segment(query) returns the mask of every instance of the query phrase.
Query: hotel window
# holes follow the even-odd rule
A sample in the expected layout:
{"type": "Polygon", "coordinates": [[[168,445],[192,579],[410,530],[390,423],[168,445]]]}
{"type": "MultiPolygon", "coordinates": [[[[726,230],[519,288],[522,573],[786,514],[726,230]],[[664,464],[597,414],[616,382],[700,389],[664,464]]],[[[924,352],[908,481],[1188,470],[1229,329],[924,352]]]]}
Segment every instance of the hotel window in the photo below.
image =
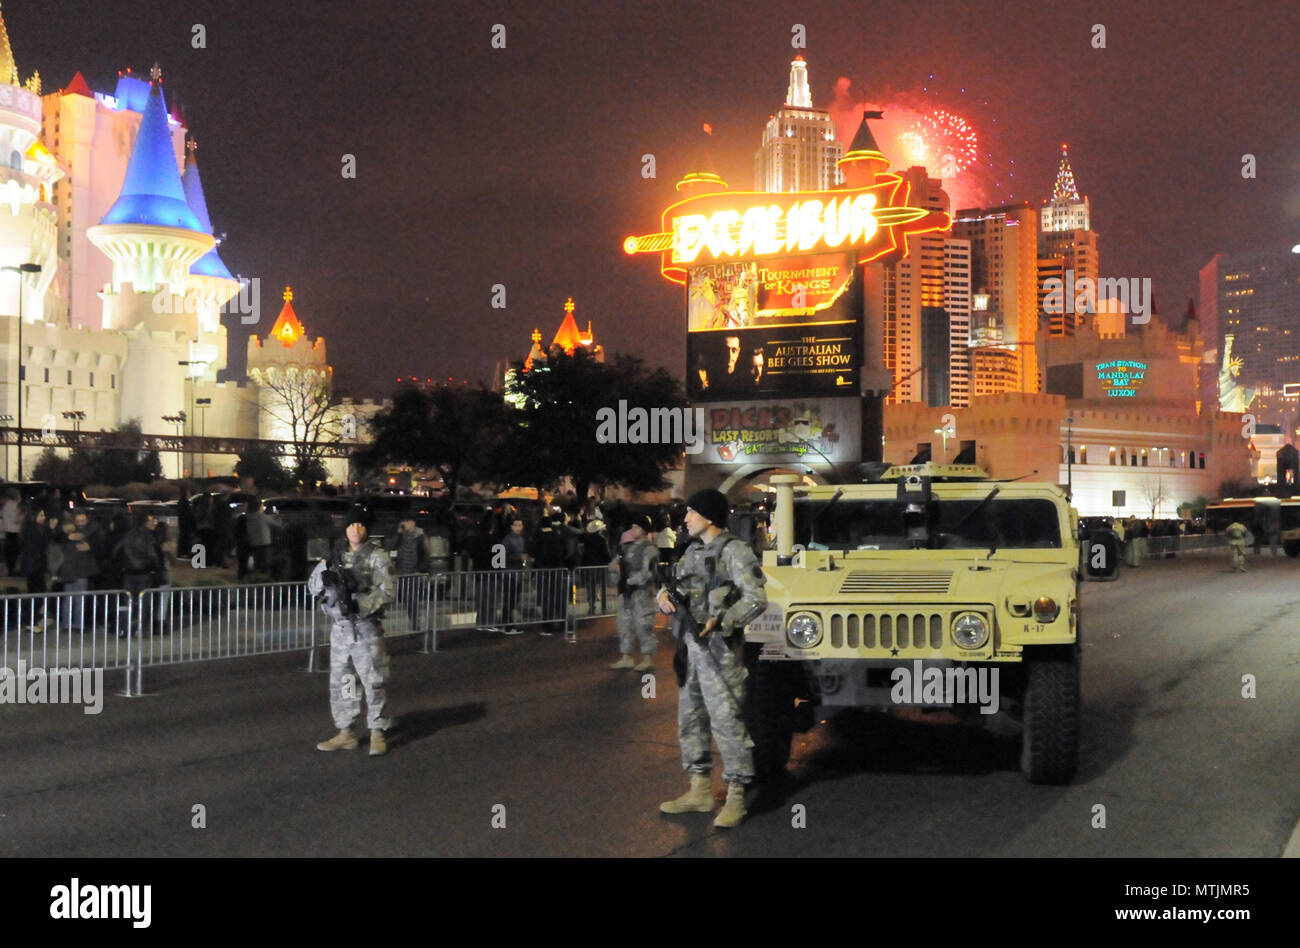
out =
{"type": "Polygon", "coordinates": [[[1130,466],[1137,466],[1138,461],[1138,457],[1136,453],[1130,456],[1130,466]]]}
{"type": "Polygon", "coordinates": [[[72,370],[67,370],[67,383],[70,387],[72,384],[72,370]]]}
{"type": "Polygon", "coordinates": [[[110,387],[115,390],[115,383],[116,377],[114,373],[110,377],[110,387]]]}
{"type": "Polygon", "coordinates": [[[1112,446],[1109,450],[1109,462],[1112,466],[1116,464],[1116,449],[1112,446]]]}
{"type": "Polygon", "coordinates": [[[1079,464],[1087,464],[1087,451],[1086,446],[1079,446],[1079,464]]]}
{"type": "Polygon", "coordinates": [[[1148,466],[1148,454],[1145,448],[1141,453],[1141,466],[1148,466]]]}
{"type": "Polygon", "coordinates": [[[45,367],[44,372],[44,382],[49,384],[50,380],[50,369],[45,367]]]}
{"type": "Polygon", "coordinates": [[[1199,456],[1199,468],[1204,470],[1205,466],[1205,453],[1200,451],[1199,456]]]}
{"type": "Polygon", "coordinates": [[[93,388],[95,383],[94,380],[94,373],[90,371],[89,376],[89,386],[93,388]]]}

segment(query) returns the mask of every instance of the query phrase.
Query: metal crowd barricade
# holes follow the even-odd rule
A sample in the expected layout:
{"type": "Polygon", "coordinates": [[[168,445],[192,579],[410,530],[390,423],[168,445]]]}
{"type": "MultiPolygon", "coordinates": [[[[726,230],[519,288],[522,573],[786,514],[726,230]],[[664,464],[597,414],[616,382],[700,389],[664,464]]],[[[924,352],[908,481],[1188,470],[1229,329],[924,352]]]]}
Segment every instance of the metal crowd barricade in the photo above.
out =
{"type": "Polygon", "coordinates": [[[0,624],[0,666],[16,674],[20,667],[28,671],[38,668],[50,672],[56,669],[127,669],[129,675],[132,640],[128,636],[124,617],[129,611],[129,594],[122,590],[89,590],[52,593],[12,594],[3,597],[4,609],[0,624]]]}
{"type": "Polygon", "coordinates": [[[454,628],[476,627],[496,630],[513,629],[535,626],[563,633],[568,641],[573,641],[571,617],[567,606],[573,591],[573,571],[563,568],[527,569],[468,571],[436,575],[431,585],[430,626],[426,634],[424,652],[437,651],[437,633],[454,628]]]}

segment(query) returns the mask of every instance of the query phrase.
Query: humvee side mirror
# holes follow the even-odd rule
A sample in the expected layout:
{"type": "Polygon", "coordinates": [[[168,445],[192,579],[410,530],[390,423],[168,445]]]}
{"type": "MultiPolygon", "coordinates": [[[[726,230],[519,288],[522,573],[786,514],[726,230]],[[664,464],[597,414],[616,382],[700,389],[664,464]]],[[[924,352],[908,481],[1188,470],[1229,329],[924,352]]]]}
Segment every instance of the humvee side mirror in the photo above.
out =
{"type": "Polygon", "coordinates": [[[1087,581],[1115,581],[1118,577],[1121,552],[1118,537],[1108,528],[1103,527],[1083,531],[1080,540],[1080,573],[1087,581]]]}

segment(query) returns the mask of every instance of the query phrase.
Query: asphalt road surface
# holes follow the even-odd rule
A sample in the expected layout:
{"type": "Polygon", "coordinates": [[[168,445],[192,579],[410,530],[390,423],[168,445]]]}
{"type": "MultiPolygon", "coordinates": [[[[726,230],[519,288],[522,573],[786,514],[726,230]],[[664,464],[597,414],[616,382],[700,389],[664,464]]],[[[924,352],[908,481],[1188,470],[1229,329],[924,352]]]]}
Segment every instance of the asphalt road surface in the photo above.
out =
{"type": "MultiPolygon", "coordinates": [[[[0,772],[0,856],[580,856],[749,855],[974,856],[1280,856],[1289,845],[1300,811],[1300,561],[1263,555],[1242,576],[1227,571],[1226,555],[1147,562],[1115,583],[1084,585],[1084,734],[1079,775],[1071,787],[1030,787],[1018,773],[1016,742],[967,725],[923,723],[878,714],[842,716],[797,738],[788,792],[735,831],[714,830],[708,815],[661,816],[657,804],[685,790],[675,732],[676,688],[663,629],[652,698],[640,674],[607,670],[617,651],[610,620],[582,623],[577,645],[532,633],[514,638],[468,631],[444,637],[440,653],[423,656],[408,639],[395,646],[390,710],[398,719],[386,758],[359,752],[319,753],[313,745],[332,734],[324,675],[304,673],[305,652],[145,670],[145,698],[108,697],[99,716],[68,706],[0,706],[5,731],[0,772]],[[1243,697],[1243,676],[1253,676],[1255,698],[1243,697]]],[[[111,691],[122,687],[120,672],[105,679],[111,691]]]]}

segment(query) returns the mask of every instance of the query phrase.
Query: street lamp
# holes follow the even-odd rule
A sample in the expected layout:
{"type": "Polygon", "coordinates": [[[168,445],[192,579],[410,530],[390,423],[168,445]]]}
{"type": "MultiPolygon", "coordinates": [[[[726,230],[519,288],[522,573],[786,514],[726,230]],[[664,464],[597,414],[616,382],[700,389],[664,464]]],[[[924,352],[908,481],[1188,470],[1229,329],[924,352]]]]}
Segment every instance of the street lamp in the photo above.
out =
{"type": "Polygon", "coordinates": [[[28,262],[15,267],[9,266],[0,267],[0,271],[13,272],[18,275],[18,371],[17,440],[18,445],[17,478],[20,483],[23,479],[22,441],[22,412],[25,371],[23,363],[23,344],[22,340],[23,320],[23,296],[22,273],[38,273],[42,271],[42,265],[28,262]]]}
{"type": "Polygon", "coordinates": [[[70,411],[63,411],[62,416],[65,420],[69,420],[73,423],[75,439],[79,443],[79,435],[81,422],[86,416],[86,412],[79,410],[74,410],[70,411]]]}
{"type": "MultiPolygon", "coordinates": [[[[5,468],[5,480],[8,481],[9,477],[8,452],[8,441],[7,434],[4,440],[5,468]]],[[[15,420],[13,415],[6,414],[0,416],[0,424],[7,426],[15,420]]]]}
{"type": "MultiPolygon", "coordinates": [[[[196,379],[194,373],[187,371],[187,376],[190,386],[191,420],[195,409],[194,391],[196,379]]],[[[202,366],[206,368],[210,364],[210,360],[178,360],[178,365],[186,367],[197,366],[202,366]]],[[[191,470],[194,466],[193,452],[191,452],[191,470]]],[[[192,419],[191,422],[191,434],[193,434],[192,429],[192,419]]]]}
{"type": "MultiPolygon", "coordinates": [[[[201,432],[200,437],[205,439],[206,433],[206,410],[211,405],[212,398],[200,398],[195,400],[195,404],[201,413],[201,432]]],[[[206,451],[201,453],[200,466],[205,472],[206,478],[206,451]]]]}
{"type": "Polygon", "coordinates": [[[1073,458],[1072,447],[1072,434],[1073,416],[1072,413],[1067,417],[1067,492],[1066,490],[1067,501],[1072,501],[1072,462],[1073,458]]]}
{"type": "MultiPolygon", "coordinates": [[[[187,419],[186,413],[183,410],[174,415],[162,416],[162,420],[169,424],[173,424],[177,426],[177,439],[183,438],[183,427],[187,419]]],[[[177,461],[177,480],[182,480],[182,447],[179,443],[176,449],[177,461]]]]}

